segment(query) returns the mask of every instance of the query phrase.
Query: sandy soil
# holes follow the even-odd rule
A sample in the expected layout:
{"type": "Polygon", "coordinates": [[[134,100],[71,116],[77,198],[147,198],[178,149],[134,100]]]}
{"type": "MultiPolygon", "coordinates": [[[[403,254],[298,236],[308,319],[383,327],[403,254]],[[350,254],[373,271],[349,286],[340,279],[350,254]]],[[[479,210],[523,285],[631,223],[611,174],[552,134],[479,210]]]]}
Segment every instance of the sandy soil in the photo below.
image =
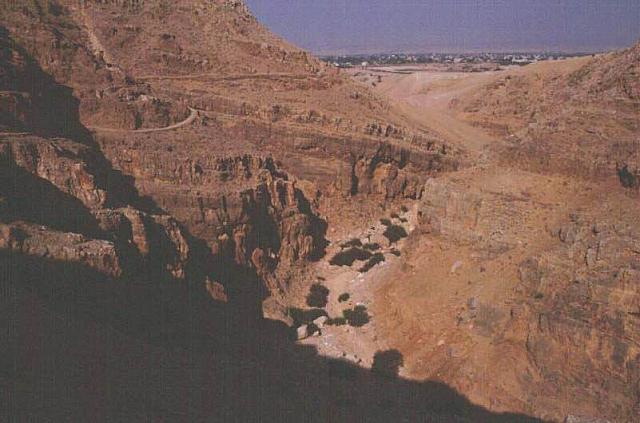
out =
{"type": "Polygon", "coordinates": [[[456,119],[449,110],[449,103],[459,96],[482,85],[496,74],[496,72],[474,73],[450,72],[418,72],[410,74],[391,74],[384,76],[376,88],[380,93],[388,97],[394,104],[401,111],[418,126],[428,128],[437,133],[452,144],[469,150],[477,155],[481,155],[487,145],[497,142],[494,138],[466,123],[456,119]]]}
{"type": "MultiPolygon", "coordinates": [[[[379,221],[362,230],[354,230],[342,239],[332,239],[326,257],[316,265],[315,271],[321,283],[330,290],[326,310],[330,317],[341,317],[343,311],[362,304],[367,308],[370,319],[369,323],[361,327],[327,325],[322,328],[321,335],[308,338],[301,343],[315,346],[322,355],[351,361],[365,367],[371,367],[373,357],[376,352],[390,349],[389,345],[381,338],[377,337],[376,318],[372,311],[374,304],[374,295],[377,290],[382,288],[402,264],[402,258],[390,253],[392,249],[404,254],[407,238],[392,244],[383,236],[386,226],[379,221]],[[338,266],[330,264],[330,259],[343,249],[339,245],[357,238],[363,243],[374,242],[381,245],[379,252],[384,254],[386,260],[365,273],[358,270],[365,262],[357,261],[351,266],[338,266]],[[341,303],[338,298],[345,293],[349,294],[349,300],[341,303]]],[[[401,226],[409,233],[415,230],[417,222],[416,208],[406,212],[398,211],[399,218],[389,218],[393,223],[401,226]]]]}
{"type": "Polygon", "coordinates": [[[374,81],[375,85],[368,84],[385,97],[410,120],[418,126],[435,132],[452,144],[468,150],[476,154],[476,160],[484,155],[486,148],[501,142],[499,138],[464,120],[453,109],[453,105],[460,99],[478,92],[484,87],[498,78],[507,75],[546,75],[570,72],[577,69],[589,61],[590,57],[536,63],[525,67],[511,67],[501,70],[481,72],[455,72],[430,68],[415,72],[403,67],[396,68],[403,73],[390,73],[393,68],[385,69],[384,74],[375,69],[353,71],[353,75],[358,74],[357,81],[374,81]]]}

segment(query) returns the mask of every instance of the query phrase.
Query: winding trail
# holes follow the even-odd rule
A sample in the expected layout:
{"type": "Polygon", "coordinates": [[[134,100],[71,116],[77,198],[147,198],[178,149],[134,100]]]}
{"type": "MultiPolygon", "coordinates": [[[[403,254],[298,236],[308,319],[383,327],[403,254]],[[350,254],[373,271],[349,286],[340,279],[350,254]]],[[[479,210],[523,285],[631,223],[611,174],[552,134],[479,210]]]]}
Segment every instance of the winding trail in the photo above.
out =
{"type": "Polygon", "coordinates": [[[15,132],[7,131],[5,132],[0,132],[0,137],[17,136],[25,136],[34,135],[34,133],[30,132],[15,132]]]}
{"type": "Polygon", "coordinates": [[[239,74],[223,76],[213,73],[202,73],[200,74],[178,75],[156,75],[136,76],[136,80],[142,81],[159,80],[183,80],[206,79],[211,82],[234,81],[257,79],[269,80],[284,79],[300,80],[309,78],[308,75],[285,73],[266,73],[244,74],[239,74]]]}
{"type": "Polygon", "coordinates": [[[152,128],[136,129],[132,130],[128,129],[110,128],[97,127],[93,126],[88,126],[88,129],[98,132],[123,133],[154,133],[174,130],[191,124],[200,115],[200,110],[188,107],[190,111],[190,115],[184,120],[175,124],[166,127],[158,128],[152,128]]]}

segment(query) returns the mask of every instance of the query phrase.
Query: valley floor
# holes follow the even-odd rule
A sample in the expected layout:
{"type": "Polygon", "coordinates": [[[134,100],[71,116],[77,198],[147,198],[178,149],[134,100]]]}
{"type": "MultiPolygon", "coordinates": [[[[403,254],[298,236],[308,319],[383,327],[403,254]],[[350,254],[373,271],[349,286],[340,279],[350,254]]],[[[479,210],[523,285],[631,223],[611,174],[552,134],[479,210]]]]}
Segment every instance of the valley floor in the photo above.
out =
{"type": "MultiPolygon", "coordinates": [[[[380,223],[361,228],[333,241],[326,259],[317,265],[317,275],[330,292],[327,310],[331,317],[356,304],[365,305],[372,321],[362,327],[325,326],[319,335],[300,342],[317,347],[320,354],[349,360],[369,368],[377,351],[398,350],[404,361],[399,374],[409,379],[443,381],[489,410],[527,412],[543,418],[560,420],[573,413],[578,403],[582,414],[597,415],[601,410],[595,405],[584,404],[568,389],[552,401],[524,380],[536,380],[540,387],[546,385],[533,370],[530,356],[524,348],[526,333],[510,327],[523,299],[521,281],[522,263],[539,253],[554,249],[558,243],[557,228],[577,217],[595,220],[633,209],[633,200],[624,194],[617,180],[606,179],[597,184],[561,174],[530,172],[499,161],[499,151],[504,142],[501,138],[463,120],[450,105],[460,96],[482,87],[497,75],[494,71],[480,74],[419,72],[408,74],[377,73],[374,69],[366,77],[360,71],[355,78],[366,85],[376,80],[375,89],[420,126],[436,132],[449,142],[472,153],[474,164],[462,170],[445,174],[428,182],[422,199],[407,213],[409,237],[398,244],[399,257],[386,254],[387,260],[367,272],[358,272],[359,261],[351,267],[330,266],[328,262],[353,237],[365,242],[385,229],[380,223]],[[338,295],[347,292],[351,299],[345,303],[338,302],[338,295]]],[[[569,68],[577,64],[569,61],[562,65],[569,68]]]]}

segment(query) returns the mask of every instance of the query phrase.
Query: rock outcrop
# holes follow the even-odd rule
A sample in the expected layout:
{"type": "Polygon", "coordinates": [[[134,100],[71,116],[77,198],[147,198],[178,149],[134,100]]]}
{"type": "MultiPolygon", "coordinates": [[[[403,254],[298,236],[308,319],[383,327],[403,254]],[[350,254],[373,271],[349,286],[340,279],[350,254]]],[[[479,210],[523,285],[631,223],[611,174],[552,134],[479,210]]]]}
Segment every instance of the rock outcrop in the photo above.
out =
{"type": "Polygon", "coordinates": [[[521,237],[519,223],[516,217],[526,209],[529,200],[521,195],[509,193],[490,193],[468,188],[464,185],[435,178],[426,182],[420,204],[418,208],[418,218],[421,229],[424,233],[431,234],[449,239],[461,245],[470,246],[480,253],[489,257],[501,254],[511,249],[521,237]]]}
{"type": "MultiPolygon", "coordinates": [[[[296,181],[279,169],[271,157],[245,155],[225,157],[205,155],[196,160],[181,155],[180,151],[157,151],[153,154],[143,154],[139,149],[112,150],[110,144],[105,144],[105,150],[120,170],[134,176],[138,190],[185,224],[193,235],[205,241],[211,250],[216,260],[255,270],[266,283],[269,290],[277,295],[284,288],[274,278],[274,273],[295,264],[303,265],[304,261],[315,257],[322,252],[326,225],[314,210],[312,203],[297,186],[296,181]]],[[[190,147],[197,150],[199,144],[195,143],[190,147]]]]}
{"type": "Polygon", "coordinates": [[[110,277],[117,278],[123,276],[123,270],[114,243],[106,240],[89,239],[80,234],[56,231],[43,226],[18,222],[11,224],[0,223],[0,250],[9,251],[15,254],[20,254],[82,265],[95,270],[110,277]]]}
{"type": "Polygon", "coordinates": [[[334,185],[338,192],[348,196],[354,196],[358,194],[380,196],[386,199],[416,199],[420,197],[424,179],[410,168],[409,152],[400,148],[382,146],[371,155],[358,155],[352,154],[349,165],[344,167],[334,185]]]}
{"type": "MultiPolygon", "coordinates": [[[[558,247],[526,260],[520,267],[520,284],[518,288],[522,300],[513,307],[512,319],[508,327],[508,336],[525,344],[533,368],[547,387],[555,386],[555,398],[571,397],[578,399],[583,408],[579,413],[586,415],[605,415],[620,421],[632,421],[640,412],[640,326],[638,318],[640,314],[640,236],[635,225],[618,221],[592,220],[577,216],[572,220],[550,230],[561,241],[558,247]]],[[[541,396],[542,387],[532,390],[541,396]]]]}
{"type": "Polygon", "coordinates": [[[118,190],[109,195],[109,186],[117,181],[116,174],[105,166],[104,160],[93,148],[67,139],[46,139],[33,136],[20,136],[0,140],[0,219],[6,224],[2,242],[6,248],[26,254],[64,261],[76,261],[112,276],[132,276],[145,270],[154,273],[168,272],[173,278],[184,279],[189,255],[189,244],[178,223],[168,215],[145,213],[128,205],[118,190]]]}

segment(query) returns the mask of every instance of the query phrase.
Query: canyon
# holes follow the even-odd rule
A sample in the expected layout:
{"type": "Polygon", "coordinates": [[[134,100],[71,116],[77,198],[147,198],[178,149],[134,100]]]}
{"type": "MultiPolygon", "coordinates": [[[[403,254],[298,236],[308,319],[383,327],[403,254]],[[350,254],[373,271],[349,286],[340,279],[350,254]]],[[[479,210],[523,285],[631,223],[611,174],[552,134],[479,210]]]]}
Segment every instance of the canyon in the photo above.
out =
{"type": "Polygon", "coordinates": [[[4,421],[459,421],[633,421],[640,413],[640,140],[640,44],[620,52],[478,73],[418,71],[395,73],[373,68],[345,72],[276,37],[259,23],[240,0],[35,0],[3,3],[0,13],[0,255],[2,340],[0,351],[0,418],[4,421]]]}

